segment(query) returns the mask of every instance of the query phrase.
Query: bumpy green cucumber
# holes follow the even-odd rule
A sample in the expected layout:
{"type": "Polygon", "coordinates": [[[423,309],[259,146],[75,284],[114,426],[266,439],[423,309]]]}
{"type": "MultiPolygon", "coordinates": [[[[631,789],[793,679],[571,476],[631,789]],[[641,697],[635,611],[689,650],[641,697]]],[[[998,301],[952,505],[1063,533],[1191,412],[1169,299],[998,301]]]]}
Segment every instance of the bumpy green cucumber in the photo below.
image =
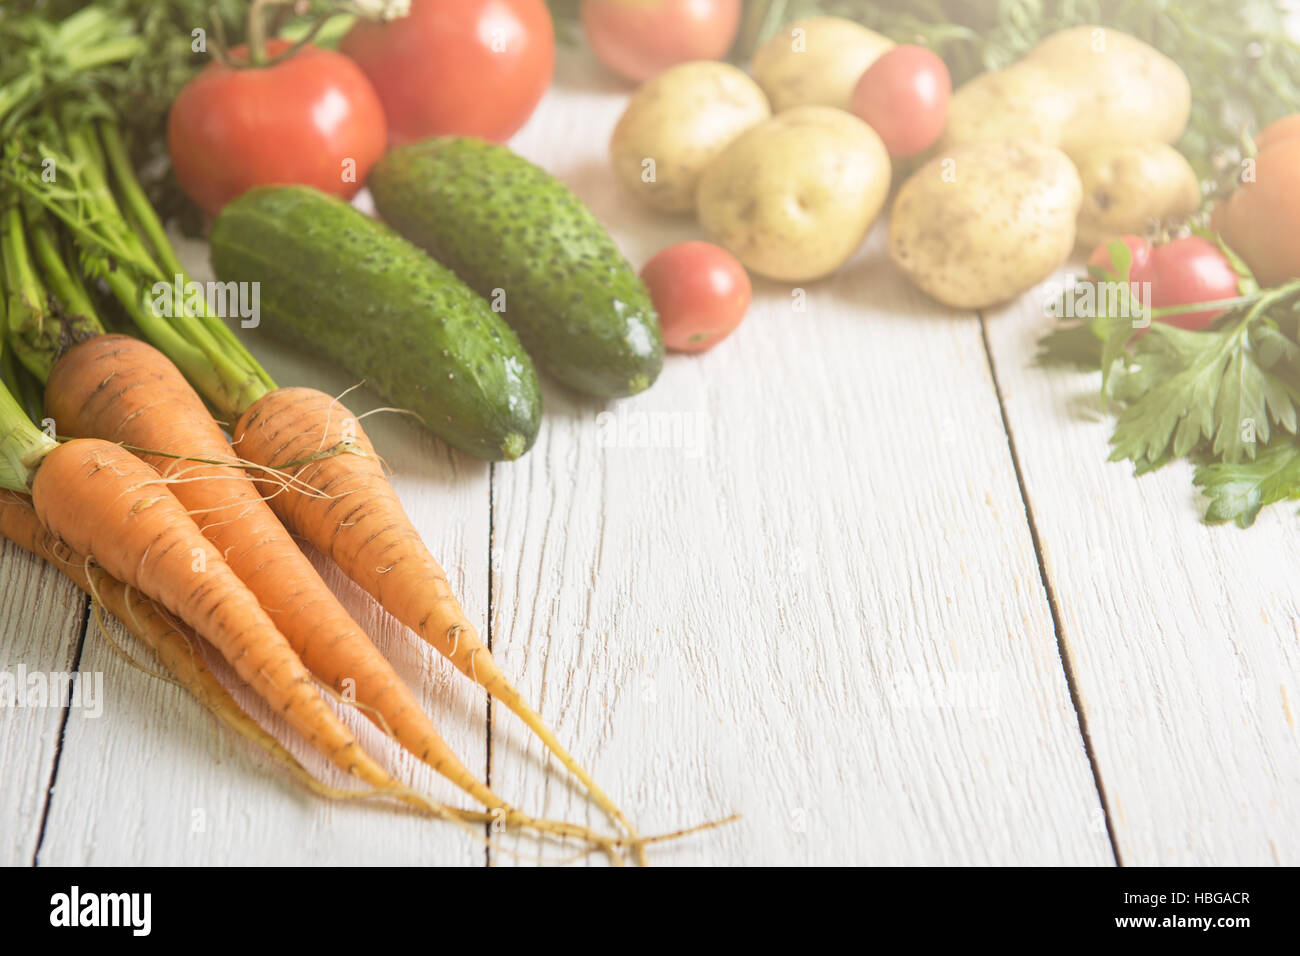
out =
{"type": "Polygon", "coordinates": [[[372,170],[368,182],[379,212],[392,227],[444,263],[502,312],[538,365],[575,389],[606,397],[632,394],[647,388],[657,378],[663,363],[663,344],[658,318],[644,285],[590,211],[558,179],[502,146],[464,137],[440,137],[391,150],[372,170]]]}
{"type": "Polygon", "coordinates": [[[220,281],[259,282],[261,324],[271,335],[331,357],[394,404],[418,413],[429,428],[457,448],[487,460],[516,459],[532,445],[539,429],[541,404],[535,369],[515,334],[483,300],[451,272],[392,231],[342,201],[306,186],[257,187],[225,206],[211,233],[211,262],[220,281]]]}

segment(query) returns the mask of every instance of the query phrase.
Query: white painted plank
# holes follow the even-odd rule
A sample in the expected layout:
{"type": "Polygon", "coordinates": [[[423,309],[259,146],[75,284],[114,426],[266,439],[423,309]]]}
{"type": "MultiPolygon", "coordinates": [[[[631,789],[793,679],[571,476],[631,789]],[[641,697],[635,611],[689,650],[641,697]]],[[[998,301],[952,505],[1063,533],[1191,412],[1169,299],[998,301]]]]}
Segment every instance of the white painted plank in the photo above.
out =
{"type": "MultiPolygon", "coordinates": [[[[0,540],[0,674],[9,675],[8,683],[18,685],[20,670],[27,675],[71,675],[75,662],[76,649],[82,628],[85,603],[80,591],[61,573],[10,542],[0,540]]],[[[8,696],[0,699],[0,866],[31,865],[35,854],[64,712],[60,701],[46,701],[46,706],[29,706],[23,685],[12,689],[22,696],[23,706],[10,707],[8,696]]]]}
{"type": "Polygon", "coordinates": [[[1033,365],[1037,339],[1051,324],[1041,311],[1042,296],[1030,293],[1019,303],[988,317],[988,333],[1015,441],[1105,790],[1110,800],[1121,860],[1130,865],[1293,865],[1300,860],[1300,749],[1295,716],[1300,700],[1300,648],[1297,638],[1300,604],[1294,578],[1300,531],[1293,505],[1267,508],[1251,530],[1207,526],[1198,519],[1203,507],[1185,463],[1134,480],[1129,463],[1107,463],[1113,420],[1102,415],[1096,396],[1098,375],[1033,365]]]}
{"type": "MultiPolygon", "coordinates": [[[[1110,863],[1111,853],[1063,674],[976,319],[940,316],[888,266],[880,233],[853,265],[807,289],[807,313],[794,313],[790,288],[760,281],[753,310],[735,338],[702,358],[673,357],[651,391],[611,407],[629,427],[687,421],[700,427],[669,447],[641,448],[631,430],[603,445],[598,406],[548,384],[543,435],[529,457],[496,468],[494,487],[494,650],[505,669],[648,833],[742,812],[739,825],[654,851],[661,863],[1110,863]]],[[[593,209],[637,265],[666,243],[696,235],[690,221],[658,218],[632,205],[608,170],[604,145],[623,104],[623,90],[574,57],[518,148],[565,179],[593,209]]],[[[517,721],[497,708],[493,723],[493,784],[532,813],[600,821],[558,772],[539,770],[539,746],[518,744],[517,721]]],[[[527,854],[530,840],[509,843],[527,854]]]]}
{"type": "MultiPolygon", "coordinates": [[[[482,842],[452,825],[373,805],[332,805],[305,793],[242,743],[223,733],[218,749],[212,721],[188,694],[129,668],[94,631],[87,640],[86,668],[104,670],[108,709],[100,720],[71,718],[40,862],[64,865],[137,864],[483,864],[482,842]],[[207,829],[193,832],[199,810],[207,829]]],[[[393,469],[395,485],[415,525],[443,564],[472,619],[487,619],[488,473],[485,465],[456,453],[399,415],[367,417],[364,427],[393,469]]],[[[417,693],[449,744],[476,775],[486,773],[486,700],[430,648],[392,620],[324,558],[313,555],[326,580],[417,693]]],[[[355,383],[345,373],[301,357],[263,337],[244,333],[251,349],[280,384],[309,384],[337,395],[355,383]]],[[[369,749],[422,791],[454,805],[469,807],[471,800],[391,744],[355,715],[348,715],[369,749]]],[[[337,785],[348,785],[344,778],[302,748],[289,728],[235,681],[232,671],[220,666],[216,670],[260,723],[272,730],[309,766],[337,785]]],[[[209,277],[202,243],[184,243],[182,254],[197,280],[209,277]]],[[[359,413],[381,404],[364,388],[347,396],[348,407],[359,413]]]]}

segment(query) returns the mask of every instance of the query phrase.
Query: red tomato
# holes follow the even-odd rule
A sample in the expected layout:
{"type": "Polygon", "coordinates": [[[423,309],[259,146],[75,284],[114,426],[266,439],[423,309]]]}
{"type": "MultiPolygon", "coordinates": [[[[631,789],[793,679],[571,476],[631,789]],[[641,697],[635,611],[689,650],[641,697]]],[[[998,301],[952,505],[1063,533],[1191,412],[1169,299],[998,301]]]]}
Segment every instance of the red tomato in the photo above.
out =
{"type": "Polygon", "coordinates": [[[881,138],[891,156],[906,157],[918,154],[929,148],[940,136],[945,128],[947,110],[952,90],[950,74],[941,58],[927,48],[911,45],[899,45],[880,56],[864,73],[855,87],[851,101],[851,111],[869,124],[881,138]]]}
{"type": "Polygon", "coordinates": [[[1113,263],[1109,247],[1111,240],[1100,243],[1089,257],[1088,264],[1109,273],[1118,275],[1119,279],[1137,283],[1154,282],[1153,247],[1149,241],[1136,235],[1124,235],[1117,238],[1124,242],[1130,253],[1130,260],[1128,276],[1119,275],[1119,271],[1113,263]]]}
{"type": "Polygon", "coordinates": [[[709,349],[730,334],[742,321],[750,303],[752,292],[748,275],[735,257],[720,247],[704,241],[687,241],[670,246],[657,253],[640,271],[659,314],[665,345],[674,351],[699,352],[709,349]]]}
{"type": "MultiPolygon", "coordinates": [[[[384,149],[386,130],[382,108],[367,78],[351,60],[337,53],[308,45],[286,60],[269,67],[232,68],[213,61],[181,90],[173,103],[168,120],[168,146],[177,177],[184,191],[210,215],[215,215],[224,204],[257,184],[305,184],[348,199],[356,193],[384,149]]],[[[288,46],[287,41],[273,40],[266,45],[271,57],[288,46]]],[[[231,51],[232,58],[242,62],[247,52],[243,47],[231,51]]]]}
{"type": "Polygon", "coordinates": [[[413,0],[409,15],[386,23],[359,20],[344,37],[339,48],[358,63],[377,90],[387,117],[391,146],[437,135],[470,135],[503,143],[527,121],[551,82],[555,55],[554,28],[544,0],[413,0]]]}
{"type": "MultiPolygon", "coordinates": [[[[1233,298],[1238,295],[1239,277],[1228,260],[1214,243],[1199,236],[1188,236],[1155,247],[1152,260],[1155,273],[1152,306],[1157,308],[1233,298]]],[[[1205,329],[1227,309],[1211,309],[1197,312],[1174,314],[1157,320],[1182,328],[1194,330],[1205,329]]]]}
{"type": "Polygon", "coordinates": [[[741,11],[740,0],[583,0],[580,15],[590,46],[605,66],[625,79],[640,83],[677,64],[688,61],[721,59],[729,51],[738,30],[741,11]]]}

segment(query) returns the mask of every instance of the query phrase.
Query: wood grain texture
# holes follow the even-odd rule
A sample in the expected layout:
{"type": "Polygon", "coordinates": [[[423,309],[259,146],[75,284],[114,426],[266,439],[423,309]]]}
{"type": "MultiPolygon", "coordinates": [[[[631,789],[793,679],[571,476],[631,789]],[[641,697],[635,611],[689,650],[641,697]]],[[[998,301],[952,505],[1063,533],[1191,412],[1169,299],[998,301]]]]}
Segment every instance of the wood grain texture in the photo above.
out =
{"type": "Polygon", "coordinates": [[[1300,743],[1295,722],[1300,689],[1300,601],[1293,581],[1300,540],[1294,505],[1267,508],[1250,531],[1199,522],[1205,504],[1191,485],[1191,469],[1182,463],[1134,480],[1130,463],[1107,463],[1113,420],[1102,414],[1096,395],[1100,376],[1033,364],[1037,338],[1051,326],[1040,307],[1044,296],[1034,293],[987,319],[988,336],[1063,628],[1123,863],[1131,865],[1293,865],[1300,860],[1300,743]]]}
{"type": "MultiPolygon", "coordinates": [[[[129,864],[483,864],[481,835],[375,804],[332,805],[305,792],[234,736],[220,731],[190,695],[127,666],[93,628],[87,640],[85,668],[103,670],[109,708],[100,720],[70,718],[41,863],[68,865],[129,864]]],[[[444,564],[471,617],[485,620],[487,603],[488,477],[486,466],[453,452],[400,415],[383,414],[366,418],[364,427],[395,472],[395,485],[415,525],[444,564]]],[[[476,775],[486,773],[486,697],[343,577],[330,561],[312,554],[329,585],[413,687],[452,748],[476,775]]],[[[338,395],[356,383],[343,374],[256,335],[243,334],[260,359],[280,384],[310,384],[338,395]]],[[[466,808],[471,800],[389,742],[355,714],[346,715],[369,749],[423,793],[466,808]]],[[[346,779],[304,748],[285,724],[239,684],[221,661],[217,671],[250,713],[328,782],[347,787],[346,779]]],[[[181,251],[196,280],[210,276],[202,243],[184,244],[181,251]]],[[[347,407],[360,414],[381,404],[363,388],[346,396],[347,407]]]]}
{"type": "MultiPolygon", "coordinates": [[[[21,667],[28,674],[72,675],[87,603],[79,590],[60,572],[8,541],[0,540],[0,675],[10,675],[9,681],[17,684],[21,667]]],[[[58,705],[10,707],[8,698],[0,698],[0,866],[31,865],[35,856],[65,710],[58,705]]],[[[26,688],[17,685],[14,690],[23,695],[26,688]]]]}
{"type": "MultiPolygon", "coordinates": [[[[671,357],[655,389],[606,410],[553,386],[545,389],[546,419],[536,450],[519,462],[496,467],[494,483],[494,652],[597,777],[649,833],[743,812],[740,824],[654,851],[661,863],[1110,863],[1109,845],[1062,669],[975,317],[940,316],[887,265],[879,232],[850,267],[806,289],[806,312],[797,312],[790,286],[758,282],[754,307],[735,338],[702,357],[671,357]]],[[[594,211],[637,265],[666,243],[696,235],[689,221],[658,218],[633,205],[607,168],[605,143],[624,101],[620,90],[576,57],[557,79],[558,91],[516,146],[565,180],[594,211]]],[[[538,772],[535,743],[501,739],[518,724],[498,711],[493,723],[492,774],[505,793],[536,813],[597,818],[558,772],[538,772]]]]}

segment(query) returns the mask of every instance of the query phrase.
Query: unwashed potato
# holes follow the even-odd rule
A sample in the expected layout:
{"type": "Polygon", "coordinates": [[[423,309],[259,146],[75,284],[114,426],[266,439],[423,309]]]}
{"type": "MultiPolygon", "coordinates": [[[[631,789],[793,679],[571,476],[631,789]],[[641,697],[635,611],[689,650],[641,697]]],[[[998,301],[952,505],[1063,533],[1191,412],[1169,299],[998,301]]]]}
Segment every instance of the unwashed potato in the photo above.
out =
{"type": "Polygon", "coordinates": [[[752,271],[777,280],[800,281],[818,278],[835,270],[858,248],[884,203],[890,184],[890,161],[882,141],[868,125],[849,113],[823,106],[803,106],[780,113],[742,134],[707,168],[699,184],[697,207],[702,226],[752,271]]]}
{"type": "Polygon", "coordinates": [[[806,105],[825,105],[848,111],[854,87],[865,71],[881,54],[895,45],[891,40],[852,21],[834,17],[814,17],[793,23],[769,39],[753,56],[752,67],[756,79],[767,95],[775,113],[806,105]]]}
{"type": "Polygon", "coordinates": [[[1024,138],[1055,145],[1061,141],[1077,105],[1074,93],[1059,83],[1052,70],[1042,65],[1024,61],[1013,67],[978,75],[955,91],[949,105],[945,130],[936,148],[940,152],[966,143],[1024,138]]]}
{"type": "Polygon", "coordinates": [[[1098,144],[1157,142],[1172,143],[1184,132],[1190,113],[1190,84],[1179,66],[1154,48],[1122,32],[1103,27],[1083,26],[1057,32],[1041,41],[1021,61],[1005,69],[978,76],[956,91],[949,105],[948,125],[938,151],[967,142],[1022,136],[1057,146],[1072,154],[1098,144]]]}
{"type": "Polygon", "coordinates": [[[1083,26],[1058,32],[1044,39],[1026,58],[1030,61],[1053,70],[1058,80],[1075,92],[1076,108],[1058,145],[1069,154],[1099,143],[1175,142],[1188,125],[1191,105],[1189,80],[1180,67],[1153,47],[1129,35],[1109,28],[1083,26]]]}
{"type": "Polygon", "coordinates": [[[667,212],[687,212],[694,208],[696,190],[701,172],[738,134],[771,116],[767,100],[761,89],[744,72],[730,65],[710,60],[677,65],[642,85],[632,97],[610,140],[610,153],[616,176],[648,206],[667,212]]]}
{"type": "Polygon", "coordinates": [[[920,288],[944,304],[959,308],[982,308],[1013,298],[1047,277],[1066,260],[1074,245],[1075,224],[1082,198],[1082,186],[1075,167],[1064,153],[1054,147],[1024,139],[966,144],[921,166],[902,186],[893,205],[889,244],[892,261],[920,288]]]}
{"type": "Polygon", "coordinates": [[[1083,188],[1083,200],[1077,227],[1077,244],[1086,248],[1123,234],[1143,234],[1154,221],[1183,219],[1196,211],[1201,201],[1201,189],[1196,174],[1183,156],[1171,146],[1161,143],[1098,145],[1071,156],[1078,170],[1083,188]]]}

